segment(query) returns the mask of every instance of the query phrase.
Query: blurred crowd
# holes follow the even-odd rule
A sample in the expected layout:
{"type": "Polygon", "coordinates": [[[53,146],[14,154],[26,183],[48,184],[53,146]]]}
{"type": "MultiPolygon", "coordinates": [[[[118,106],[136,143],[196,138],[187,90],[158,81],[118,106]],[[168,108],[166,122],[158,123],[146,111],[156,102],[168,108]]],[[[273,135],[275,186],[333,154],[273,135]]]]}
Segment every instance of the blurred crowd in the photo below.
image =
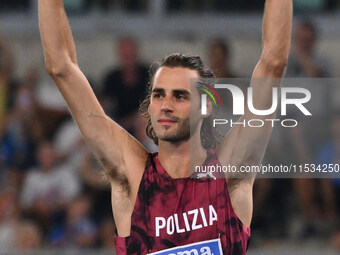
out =
{"type": "MultiPolygon", "coordinates": [[[[164,0],[165,7],[168,12],[207,12],[211,11],[215,12],[236,11],[262,11],[265,0],[164,0]]],[[[79,13],[91,11],[97,11],[106,12],[116,10],[131,12],[140,12],[146,11],[151,0],[125,0],[127,1],[119,0],[68,0],[63,2],[65,2],[65,6],[69,12],[79,13]]],[[[295,0],[296,10],[300,12],[309,12],[334,11],[340,7],[340,1],[336,0],[295,0]]],[[[27,11],[34,4],[32,0],[18,0],[14,1],[8,0],[2,0],[0,3],[0,11],[27,11]]]]}
{"type": "Polygon", "coordinates": [[[1,253],[15,249],[21,251],[47,247],[70,247],[114,249],[113,236],[115,232],[115,226],[112,216],[110,202],[111,198],[109,186],[101,169],[88,150],[59,93],[50,80],[43,77],[44,70],[30,68],[21,80],[13,76],[14,61],[15,55],[8,42],[1,38],[0,43],[0,241],[1,253]]]}
{"type": "MultiPolygon", "coordinates": [[[[292,109],[287,113],[288,117],[299,120],[299,124],[296,128],[274,130],[272,138],[269,144],[264,162],[276,165],[285,164],[294,164],[298,165],[311,164],[338,164],[340,160],[340,115],[339,106],[333,96],[337,93],[338,80],[332,85],[331,65],[334,60],[330,57],[320,54],[317,47],[320,35],[316,25],[311,20],[302,20],[296,26],[293,31],[291,52],[286,72],[286,77],[290,78],[285,86],[302,86],[311,92],[312,100],[308,107],[314,115],[311,119],[298,117],[298,111],[292,109]]],[[[333,240],[333,245],[339,249],[340,245],[339,232],[340,228],[340,182],[339,173],[334,175],[330,174],[322,176],[328,178],[316,179],[297,178],[293,179],[258,179],[255,184],[254,201],[254,229],[258,228],[258,234],[266,236],[288,236],[298,241],[318,238],[326,243],[333,240]]]]}
{"type": "MultiPolygon", "coordinates": [[[[97,248],[110,250],[114,249],[113,236],[115,232],[115,225],[112,217],[110,188],[105,175],[100,166],[90,153],[53,82],[44,75],[45,71],[30,67],[21,80],[14,76],[15,57],[8,41],[0,38],[0,242],[1,252],[13,250],[29,250],[41,248],[97,248]]],[[[339,209],[340,195],[340,181],[335,179],[258,179],[255,185],[253,231],[255,235],[254,243],[273,238],[282,238],[302,240],[310,238],[317,238],[330,241],[340,249],[339,209]]],[[[139,103],[145,95],[148,78],[148,66],[139,59],[137,42],[130,38],[121,39],[117,49],[120,65],[103,74],[99,91],[95,91],[107,114],[114,119],[152,151],[157,149],[145,134],[142,121],[138,113],[139,103]]],[[[267,153],[266,162],[281,162],[285,157],[298,163],[310,162],[329,163],[340,163],[340,113],[334,113],[330,119],[326,112],[335,112],[335,107],[328,98],[332,92],[325,88],[321,93],[317,93],[321,101],[316,117],[326,119],[327,132],[318,130],[317,124],[310,128],[309,123],[304,123],[297,128],[273,138],[267,153]],[[318,140],[320,133],[325,136],[318,140]]],[[[311,21],[303,21],[294,30],[292,51],[287,71],[287,77],[331,77],[329,71],[330,59],[319,54],[317,50],[318,30],[311,21]]],[[[230,68],[232,59],[230,46],[225,39],[213,39],[207,46],[207,53],[209,64],[219,78],[237,78],[239,74],[230,68]]]]}

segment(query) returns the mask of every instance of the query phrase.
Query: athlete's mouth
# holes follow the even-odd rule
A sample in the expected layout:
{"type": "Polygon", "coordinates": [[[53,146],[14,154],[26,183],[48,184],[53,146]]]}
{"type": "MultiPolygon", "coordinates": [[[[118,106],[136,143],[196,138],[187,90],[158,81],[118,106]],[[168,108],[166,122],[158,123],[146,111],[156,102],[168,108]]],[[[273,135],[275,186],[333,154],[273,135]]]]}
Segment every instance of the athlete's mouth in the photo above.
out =
{"type": "Polygon", "coordinates": [[[161,124],[166,125],[170,125],[178,122],[172,119],[164,118],[161,119],[160,119],[157,121],[161,124]]]}

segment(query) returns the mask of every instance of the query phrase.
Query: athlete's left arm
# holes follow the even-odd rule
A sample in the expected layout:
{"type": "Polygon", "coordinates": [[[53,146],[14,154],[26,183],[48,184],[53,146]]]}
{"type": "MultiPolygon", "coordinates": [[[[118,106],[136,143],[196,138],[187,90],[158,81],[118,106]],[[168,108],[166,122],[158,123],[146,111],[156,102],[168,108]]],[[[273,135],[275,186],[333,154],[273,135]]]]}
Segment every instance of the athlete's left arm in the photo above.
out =
{"type": "MultiPolygon", "coordinates": [[[[263,24],[262,53],[261,57],[254,70],[250,85],[253,89],[253,102],[255,109],[261,110],[265,110],[270,108],[272,104],[272,87],[279,87],[288,59],[290,48],[293,5],[292,0],[266,0],[263,24]]],[[[239,169],[243,166],[255,166],[259,165],[263,158],[265,151],[272,129],[272,123],[264,120],[265,125],[260,128],[244,127],[240,125],[235,125],[222,141],[217,150],[217,155],[222,165],[229,164],[235,166],[239,169]]],[[[236,174],[231,176],[228,172],[227,180],[229,192],[234,209],[238,217],[245,225],[250,226],[252,214],[252,191],[254,180],[254,176],[248,176],[248,179],[236,174]]],[[[265,116],[259,116],[252,113],[246,107],[244,116],[239,121],[254,119],[273,119],[276,113],[265,116]]]]}

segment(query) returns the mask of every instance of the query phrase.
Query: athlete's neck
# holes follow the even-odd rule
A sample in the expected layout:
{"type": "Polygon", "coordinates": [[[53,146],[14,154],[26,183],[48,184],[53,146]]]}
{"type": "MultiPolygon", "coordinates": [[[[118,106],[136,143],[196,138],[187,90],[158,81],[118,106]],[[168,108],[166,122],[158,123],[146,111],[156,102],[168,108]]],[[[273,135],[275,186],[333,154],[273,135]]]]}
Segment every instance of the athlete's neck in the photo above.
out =
{"type": "Polygon", "coordinates": [[[188,141],[183,141],[175,143],[168,142],[162,141],[159,142],[159,150],[158,157],[161,164],[169,175],[173,178],[185,178],[190,176],[190,168],[194,169],[193,168],[193,162],[197,162],[200,164],[202,164],[206,158],[207,153],[200,143],[196,144],[193,144],[193,141],[187,140],[188,141]],[[195,148],[195,153],[190,154],[190,147],[195,148]]]}

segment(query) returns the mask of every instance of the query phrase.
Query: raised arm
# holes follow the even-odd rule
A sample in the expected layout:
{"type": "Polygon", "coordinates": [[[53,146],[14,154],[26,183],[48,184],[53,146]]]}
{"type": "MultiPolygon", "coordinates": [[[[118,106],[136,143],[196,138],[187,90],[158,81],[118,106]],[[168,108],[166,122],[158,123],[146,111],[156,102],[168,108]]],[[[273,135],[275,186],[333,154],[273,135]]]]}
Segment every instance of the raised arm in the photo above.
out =
{"type": "Polygon", "coordinates": [[[124,191],[128,197],[136,195],[147,157],[147,152],[141,145],[122,128],[108,117],[107,117],[95,96],[87,80],[79,68],[77,62],[75,46],[64,8],[62,0],[39,0],[39,23],[47,70],[55,82],[66,101],[73,116],[85,139],[108,173],[112,183],[112,188],[117,192],[113,192],[113,196],[121,197],[124,191]]]}
{"type": "MultiPolygon", "coordinates": [[[[265,9],[263,23],[262,50],[262,54],[253,74],[252,78],[281,78],[287,63],[291,45],[291,36],[293,12],[293,0],[266,0],[266,4],[265,9]]],[[[266,96],[271,101],[271,94],[266,96]]],[[[274,84],[274,86],[278,86],[280,84],[274,84]]]]}
{"type": "MultiPolygon", "coordinates": [[[[290,48],[293,5],[291,0],[266,0],[266,3],[263,22],[263,31],[262,54],[254,70],[250,86],[253,88],[253,100],[255,109],[262,110],[269,109],[272,104],[272,87],[279,87],[288,59],[290,48]]],[[[243,127],[237,124],[223,140],[217,151],[218,157],[222,164],[230,164],[239,167],[246,165],[254,166],[259,165],[263,158],[265,151],[272,129],[272,123],[264,121],[265,125],[260,128],[243,127]]],[[[246,225],[250,225],[252,212],[252,188],[254,180],[254,176],[248,176],[249,178],[235,174],[227,176],[227,180],[232,203],[236,212],[239,217],[246,225]]],[[[272,119],[276,113],[265,116],[255,115],[246,109],[245,114],[240,121],[254,119],[272,119]]]]}

